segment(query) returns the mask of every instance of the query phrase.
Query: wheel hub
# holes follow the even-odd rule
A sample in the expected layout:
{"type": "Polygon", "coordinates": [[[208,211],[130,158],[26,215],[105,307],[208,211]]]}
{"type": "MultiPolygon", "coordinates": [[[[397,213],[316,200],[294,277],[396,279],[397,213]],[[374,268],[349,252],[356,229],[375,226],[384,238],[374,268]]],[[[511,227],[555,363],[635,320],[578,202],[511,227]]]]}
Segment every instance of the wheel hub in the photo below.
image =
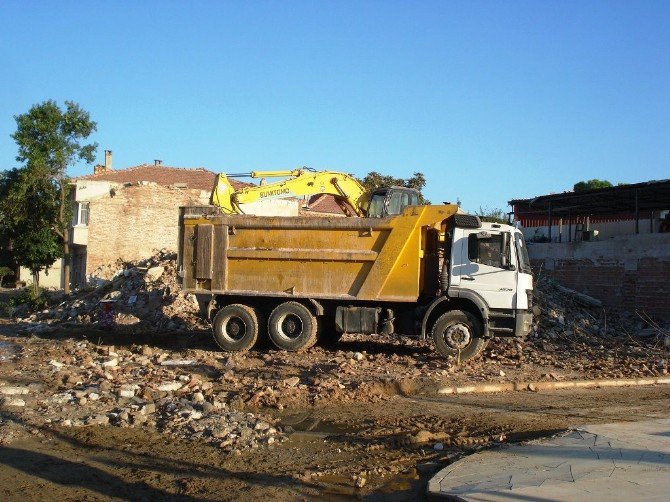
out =
{"type": "Polygon", "coordinates": [[[225,327],[225,331],[227,336],[234,340],[240,340],[244,335],[246,330],[244,323],[241,319],[235,317],[228,320],[225,327]]]}
{"type": "Polygon", "coordinates": [[[281,330],[286,337],[291,338],[296,338],[300,336],[302,332],[303,328],[302,322],[300,318],[296,315],[288,314],[280,322],[281,330]]]}
{"type": "Polygon", "coordinates": [[[448,327],[445,331],[444,336],[446,343],[451,347],[455,349],[461,350],[466,348],[472,339],[470,330],[468,326],[464,324],[459,323],[448,327]]]}

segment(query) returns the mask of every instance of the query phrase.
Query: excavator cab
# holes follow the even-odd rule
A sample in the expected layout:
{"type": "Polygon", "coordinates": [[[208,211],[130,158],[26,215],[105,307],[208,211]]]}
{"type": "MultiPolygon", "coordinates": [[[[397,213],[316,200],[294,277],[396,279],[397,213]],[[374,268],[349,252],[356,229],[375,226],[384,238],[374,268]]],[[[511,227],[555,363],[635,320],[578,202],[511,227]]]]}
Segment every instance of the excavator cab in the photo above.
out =
{"type": "Polygon", "coordinates": [[[414,189],[403,187],[390,187],[376,189],[371,192],[367,216],[375,218],[401,214],[403,209],[407,206],[412,206],[419,205],[419,192],[414,189]]]}

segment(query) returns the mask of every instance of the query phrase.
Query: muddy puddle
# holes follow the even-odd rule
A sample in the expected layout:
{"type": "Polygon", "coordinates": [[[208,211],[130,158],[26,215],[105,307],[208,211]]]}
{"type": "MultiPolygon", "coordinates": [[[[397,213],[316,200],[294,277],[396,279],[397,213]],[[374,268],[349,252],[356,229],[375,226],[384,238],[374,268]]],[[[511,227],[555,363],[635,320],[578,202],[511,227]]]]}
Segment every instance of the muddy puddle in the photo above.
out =
{"type": "Polygon", "coordinates": [[[312,413],[306,412],[287,416],[281,419],[280,424],[286,433],[311,433],[324,435],[337,434],[337,435],[356,434],[363,428],[359,427],[354,427],[349,424],[344,424],[326,420],[315,417],[312,413]]]}

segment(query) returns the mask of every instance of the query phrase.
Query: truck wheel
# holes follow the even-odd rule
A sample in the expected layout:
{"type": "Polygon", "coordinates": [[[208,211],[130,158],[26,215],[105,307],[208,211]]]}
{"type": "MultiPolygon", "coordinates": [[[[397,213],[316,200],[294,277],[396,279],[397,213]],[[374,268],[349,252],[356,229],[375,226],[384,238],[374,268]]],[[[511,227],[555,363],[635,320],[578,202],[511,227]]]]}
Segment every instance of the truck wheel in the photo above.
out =
{"type": "Polygon", "coordinates": [[[335,318],[331,316],[323,316],[318,319],[318,334],[317,345],[323,347],[332,347],[337,344],[343,335],[344,334],[337,331],[335,325],[335,318]]]}
{"type": "Polygon", "coordinates": [[[461,362],[475,358],[487,345],[487,341],[482,338],[483,329],[480,321],[472,314],[466,311],[454,310],[442,314],[433,325],[432,336],[434,343],[439,354],[445,357],[458,357],[461,362]]]}
{"type": "Polygon", "coordinates": [[[289,351],[298,351],[307,349],[313,346],[317,339],[317,321],[315,317],[308,308],[301,304],[296,302],[289,301],[281,304],[274,309],[270,315],[268,322],[268,333],[271,340],[278,348],[289,351]]]}
{"type": "Polygon", "coordinates": [[[214,318],[213,323],[213,335],[216,342],[223,350],[230,352],[241,352],[250,350],[256,343],[258,339],[261,324],[259,318],[259,313],[254,309],[242,304],[231,304],[220,309],[214,318]]]}

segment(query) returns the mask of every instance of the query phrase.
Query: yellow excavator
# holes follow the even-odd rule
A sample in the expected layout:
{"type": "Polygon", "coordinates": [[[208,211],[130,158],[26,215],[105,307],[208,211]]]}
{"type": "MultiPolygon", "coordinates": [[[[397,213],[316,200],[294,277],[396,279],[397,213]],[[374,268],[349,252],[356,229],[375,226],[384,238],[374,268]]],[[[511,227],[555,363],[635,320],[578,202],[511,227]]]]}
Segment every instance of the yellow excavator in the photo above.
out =
{"type": "Polygon", "coordinates": [[[220,207],[225,214],[244,214],[241,205],[267,199],[310,196],[321,194],[331,194],[347,216],[372,217],[382,217],[401,213],[404,206],[419,205],[419,191],[404,187],[385,187],[368,191],[353,177],[347,174],[333,171],[318,171],[308,168],[301,169],[280,171],[256,171],[231,175],[219,174],[211,198],[211,204],[220,207]],[[228,179],[233,177],[270,178],[281,177],[286,179],[272,183],[246,187],[236,191],[228,179]]]}

